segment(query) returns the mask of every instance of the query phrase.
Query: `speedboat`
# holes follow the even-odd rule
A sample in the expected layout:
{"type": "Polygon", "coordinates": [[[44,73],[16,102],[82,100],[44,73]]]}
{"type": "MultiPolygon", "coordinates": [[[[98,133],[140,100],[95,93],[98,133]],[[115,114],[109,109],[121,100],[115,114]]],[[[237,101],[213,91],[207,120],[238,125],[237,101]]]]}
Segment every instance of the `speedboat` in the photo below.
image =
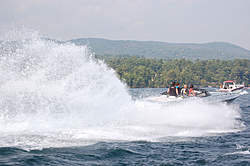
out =
{"type": "Polygon", "coordinates": [[[161,95],[154,97],[146,98],[149,100],[160,102],[171,102],[183,100],[183,98],[181,97],[170,96],[167,94],[168,95],[161,94],[161,95]]]}
{"type": "Polygon", "coordinates": [[[244,88],[244,84],[236,84],[236,82],[232,80],[228,80],[224,82],[223,85],[219,90],[221,92],[227,92],[240,93],[244,88]]]}
{"type": "Polygon", "coordinates": [[[236,93],[229,92],[231,93],[225,92],[208,92],[207,90],[198,88],[195,88],[193,89],[196,94],[196,96],[185,97],[181,97],[169,96],[169,94],[165,93],[159,94],[161,95],[154,97],[150,97],[146,99],[148,100],[158,102],[176,102],[184,100],[191,98],[196,98],[194,97],[201,98],[206,101],[211,102],[225,102],[230,103],[236,99],[236,98],[240,96],[240,94],[236,93]]]}
{"type": "MultiPolygon", "coordinates": [[[[146,98],[146,100],[158,102],[171,102],[180,101],[184,99],[190,98],[192,97],[187,97],[175,96],[177,97],[173,96],[170,96],[169,93],[165,92],[161,93],[160,95],[152,97],[146,98]]],[[[211,95],[209,93],[209,92],[203,89],[194,88],[195,93],[198,94],[195,96],[199,97],[203,97],[211,95]]]]}
{"type": "Polygon", "coordinates": [[[208,98],[206,99],[212,102],[216,101],[221,102],[225,102],[230,103],[234,101],[234,100],[240,96],[240,94],[239,93],[227,92],[210,92],[211,96],[208,98]]]}

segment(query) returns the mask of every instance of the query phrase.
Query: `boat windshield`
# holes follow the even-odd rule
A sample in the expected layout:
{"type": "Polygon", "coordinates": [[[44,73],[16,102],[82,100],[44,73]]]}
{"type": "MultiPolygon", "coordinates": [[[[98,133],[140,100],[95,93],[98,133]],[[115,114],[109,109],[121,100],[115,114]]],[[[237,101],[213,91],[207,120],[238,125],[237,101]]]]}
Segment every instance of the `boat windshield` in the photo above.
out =
{"type": "Polygon", "coordinates": [[[224,88],[228,88],[233,86],[235,84],[232,82],[227,82],[224,84],[224,88]]]}

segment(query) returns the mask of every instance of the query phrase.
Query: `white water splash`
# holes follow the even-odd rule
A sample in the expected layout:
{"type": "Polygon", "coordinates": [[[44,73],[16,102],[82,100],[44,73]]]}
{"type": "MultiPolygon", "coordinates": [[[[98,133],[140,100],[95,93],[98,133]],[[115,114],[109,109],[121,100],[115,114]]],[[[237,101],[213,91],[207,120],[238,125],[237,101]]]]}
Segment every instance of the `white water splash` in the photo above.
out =
{"type": "Polygon", "coordinates": [[[242,95],[249,94],[249,92],[245,90],[244,89],[243,91],[239,93],[242,95]]]}
{"type": "Polygon", "coordinates": [[[25,30],[10,32],[2,37],[3,41],[0,46],[0,118],[0,147],[7,147],[12,146],[19,147],[23,149],[38,149],[49,147],[79,146],[94,143],[100,141],[135,141],[139,140],[154,141],[165,141],[167,137],[196,137],[209,135],[213,133],[234,132],[242,129],[242,124],[236,119],[240,117],[238,108],[234,108],[223,104],[219,105],[213,105],[202,102],[198,100],[170,107],[156,103],[137,101],[133,101],[129,95],[126,87],[117,77],[115,71],[109,68],[106,64],[101,61],[94,59],[86,46],[80,47],[70,43],[62,43],[44,39],[37,31],[25,30]]]}
{"type": "Polygon", "coordinates": [[[250,151],[249,150],[250,148],[247,146],[243,146],[236,144],[237,148],[236,149],[237,151],[230,153],[226,153],[225,156],[228,155],[250,155],[250,151]]]}
{"type": "MultiPolygon", "coordinates": [[[[20,41],[5,41],[1,43],[2,52],[0,65],[1,69],[0,82],[1,105],[0,107],[1,124],[0,131],[21,131],[51,128],[50,130],[64,126],[68,127],[73,126],[107,123],[113,120],[118,120],[123,112],[121,111],[123,106],[131,102],[131,99],[127,92],[124,84],[116,77],[116,73],[101,61],[93,59],[87,47],[79,47],[69,43],[62,44],[36,37],[34,38],[27,38],[20,41]]],[[[27,37],[32,36],[33,32],[25,34],[27,37]]]]}

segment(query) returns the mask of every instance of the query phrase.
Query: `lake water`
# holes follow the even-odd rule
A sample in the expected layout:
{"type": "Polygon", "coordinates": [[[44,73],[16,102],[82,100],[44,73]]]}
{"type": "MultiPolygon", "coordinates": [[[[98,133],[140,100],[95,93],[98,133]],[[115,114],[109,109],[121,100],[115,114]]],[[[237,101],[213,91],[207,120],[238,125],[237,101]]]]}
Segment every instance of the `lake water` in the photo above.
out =
{"type": "MultiPolygon", "coordinates": [[[[0,154],[0,165],[250,165],[250,145],[249,141],[250,135],[250,93],[239,96],[231,105],[222,104],[214,105],[199,104],[195,102],[189,103],[194,106],[183,105],[175,106],[174,109],[168,107],[162,108],[157,105],[153,107],[147,103],[143,106],[151,107],[143,110],[142,105],[138,105],[140,114],[134,114],[122,123],[115,122],[103,124],[96,124],[79,127],[59,129],[54,128],[26,130],[12,131],[1,131],[0,154]],[[155,114],[159,114],[159,117],[155,114]]],[[[135,101],[144,96],[162,91],[163,89],[131,89],[130,91],[135,101]]],[[[1,126],[1,130],[9,125],[13,125],[11,123],[5,126],[1,126]]]]}

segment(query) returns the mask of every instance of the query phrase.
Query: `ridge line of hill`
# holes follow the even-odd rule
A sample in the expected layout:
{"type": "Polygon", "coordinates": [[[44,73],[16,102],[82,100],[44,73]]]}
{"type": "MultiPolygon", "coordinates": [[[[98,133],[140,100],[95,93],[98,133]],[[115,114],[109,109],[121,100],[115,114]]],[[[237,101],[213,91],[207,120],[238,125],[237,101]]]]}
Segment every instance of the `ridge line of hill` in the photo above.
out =
{"type": "Polygon", "coordinates": [[[96,55],[108,55],[112,56],[117,55],[138,55],[147,58],[152,58],[161,59],[159,58],[176,59],[183,58],[193,60],[199,59],[202,60],[218,59],[222,60],[245,59],[250,59],[250,51],[245,49],[241,47],[230,43],[224,42],[212,42],[199,44],[195,43],[172,43],[156,41],[147,41],[125,40],[112,40],[100,38],[79,38],[77,39],[67,40],[77,45],[86,45],[90,46],[92,52],[95,52],[96,55]]]}

